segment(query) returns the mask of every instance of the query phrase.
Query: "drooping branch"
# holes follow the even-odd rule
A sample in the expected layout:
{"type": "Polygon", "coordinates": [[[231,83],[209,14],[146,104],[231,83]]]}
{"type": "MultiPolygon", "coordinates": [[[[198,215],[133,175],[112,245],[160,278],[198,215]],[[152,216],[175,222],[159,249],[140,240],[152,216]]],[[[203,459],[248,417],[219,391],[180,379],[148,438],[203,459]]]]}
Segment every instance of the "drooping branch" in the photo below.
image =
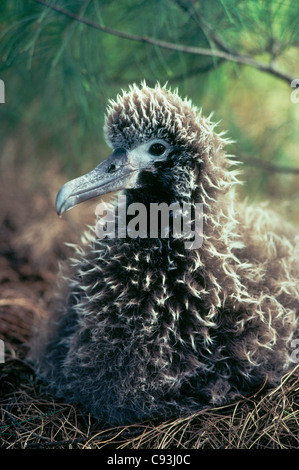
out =
{"type": "Polygon", "coordinates": [[[57,12],[75,20],[88,26],[109,34],[119,37],[123,39],[135,41],[147,44],[153,46],[178,52],[196,55],[201,55],[220,58],[229,61],[249,66],[270,74],[284,81],[289,85],[294,78],[277,69],[271,64],[267,64],[256,60],[248,56],[236,53],[234,54],[223,50],[213,49],[209,49],[172,43],[142,35],[135,35],[120,31],[94,22],[88,19],[77,15],[65,9],[42,0],[32,0],[57,12]]]}
{"type": "Polygon", "coordinates": [[[191,2],[187,5],[181,0],[174,0],[175,4],[180,8],[186,13],[189,14],[190,18],[193,18],[200,27],[205,34],[208,40],[218,46],[222,50],[234,55],[238,55],[238,53],[226,44],[223,40],[215,31],[206,21],[203,17],[197,10],[191,2]]]}

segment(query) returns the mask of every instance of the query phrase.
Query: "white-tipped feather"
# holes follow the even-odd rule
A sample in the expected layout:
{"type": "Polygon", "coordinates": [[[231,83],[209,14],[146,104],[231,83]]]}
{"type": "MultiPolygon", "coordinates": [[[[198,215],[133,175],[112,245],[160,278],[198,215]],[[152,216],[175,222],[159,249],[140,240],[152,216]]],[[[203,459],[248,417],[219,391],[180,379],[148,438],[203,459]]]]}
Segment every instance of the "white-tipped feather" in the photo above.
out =
{"type": "Polygon", "coordinates": [[[299,235],[265,205],[252,205],[237,200],[238,170],[229,171],[227,167],[241,164],[231,155],[225,155],[223,147],[233,142],[224,136],[225,132],[216,133],[212,117],[204,118],[201,109],[194,106],[188,98],[181,100],[177,91],[158,84],[152,89],[143,82],[140,87],[134,84],[108,103],[105,124],[105,133],[108,145],[131,149],[152,138],[162,138],[179,150],[172,172],[172,184],[179,201],[203,204],[203,244],[199,249],[185,250],[182,237],[164,240],[96,240],[94,229],[84,234],[82,246],[74,248],[74,256],[68,261],[74,267],[69,279],[65,305],[53,319],[53,326],[46,330],[36,357],[39,372],[59,395],[70,401],[81,402],[87,411],[111,424],[125,424],[160,415],[167,417],[173,414],[192,412],[208,404],[221,404],[258,390],[267,377],[269,385],[276,385],[291,363],[290,339],[298,337],[299,285],[299,235]]]}

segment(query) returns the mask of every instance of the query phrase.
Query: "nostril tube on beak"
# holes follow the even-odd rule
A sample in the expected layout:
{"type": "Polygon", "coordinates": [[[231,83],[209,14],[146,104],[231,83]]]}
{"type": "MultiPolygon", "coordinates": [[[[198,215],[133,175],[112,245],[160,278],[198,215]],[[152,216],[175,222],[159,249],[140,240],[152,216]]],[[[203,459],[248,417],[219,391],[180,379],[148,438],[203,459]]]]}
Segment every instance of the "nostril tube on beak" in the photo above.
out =
{"type": "Polygon", "coordinates": [[[127,157],[127,150],[124,148],[121,147],[114,149],[113,154],[113,156],[117,157],[121,157],[123,155],[127,157]]]}

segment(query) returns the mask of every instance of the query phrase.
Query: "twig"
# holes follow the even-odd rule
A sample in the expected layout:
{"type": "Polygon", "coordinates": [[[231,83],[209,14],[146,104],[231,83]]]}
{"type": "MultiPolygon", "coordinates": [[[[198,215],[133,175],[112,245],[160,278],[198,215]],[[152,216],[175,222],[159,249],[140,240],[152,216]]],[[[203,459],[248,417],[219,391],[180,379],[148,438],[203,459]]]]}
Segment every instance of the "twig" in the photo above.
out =
{"type": "Polygon", "coordinates": [[[222,50],[227,52],[231,54],[238,55],[237,51],[234,50],[228,46],[206,21],[200,13],[199,13],[191,2],[189,7],[180,0],[174,0],[175,4],[179,6],[183,11],[193,17],[200,27],[205,34],[207,38],[219,46],[222,50]]]}
{"type": "Polygon", "coordinates": [[[101,25],[90,20],[79,16],[65,9],[41,0],[32,0],[38,3],[68,17],[85,24],[88,26],[123,39],[131,40],[148,44],[154,46],[174,51],[196,55],[201,55],[213,57],[218,57],[230,61],[253,67],[260,70],[260,71],[268,73],[284,81],[290,85],[293,78],[275,68],[270,64],[266,64],[258,61],[248,56],[239,54],[233,54],[222,50],[212,49],[208,49],[191,46],[175,44],[168,42],[141,35],[135,35],[116,30],[106,26],[101,25]]]}
{"type": "Polygon", "coordinates": [[[69,439],[57,441],[50,441],[43,443],[38,443],[34,442],[32,443],[28,443],[25,448],[43,448],[63,446],[69,445],[73,445],[79,443],[83,443],[89,438],[76,438],[74,439],[69,439]]]}
{"type": "MultiPolygon", "coordinates": [[[[38,438],[39,439],[47,440],[47,442],[50,438],[43,436],[40,435],[34,432],[30,431],[21,424],[21,423],[30,421],[30,419],[23,420],[20,422],[17,421],[15,416],[12,413],[8,412],[7,407],[10,405],[8,404],[5,410],[5,411],[10,418],[13,422],[14,426],[18,427],[27,433],[28,433],[30,432],[30,436],[31,435],[38,438]]],[[[31,422],[34,419],[39,418],[39,416],[37,417],[31,418],[31,422]]]]}

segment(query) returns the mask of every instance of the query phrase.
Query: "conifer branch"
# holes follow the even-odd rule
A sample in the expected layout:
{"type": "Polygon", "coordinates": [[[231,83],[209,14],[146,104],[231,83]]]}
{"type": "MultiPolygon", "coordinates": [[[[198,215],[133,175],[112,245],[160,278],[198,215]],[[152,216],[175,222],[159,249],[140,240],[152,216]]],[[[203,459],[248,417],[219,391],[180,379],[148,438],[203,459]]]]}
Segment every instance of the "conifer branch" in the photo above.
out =
{"type": "Polygon", "coordinates": [[[86,18],[77,15],[65,9],[42,0],[33,0],[36,2],[59,13],[88,26],[109,34],[125,39],[145,43],[153,46],[184,53],[196,55],[201,55],[220,58],[226,60],[253,67],[263,72],[268,73],[284,81],[289,85],[294,78],[278,70],[271,64],[267,64],[256,60],[248,56],[236,53],[236,54],[228,52],[224,50],[213,49],[209,49],[191,46],[176,44],[161,40],[142,35],[135,35],[120,31],[94,22],[86,18]]]}

